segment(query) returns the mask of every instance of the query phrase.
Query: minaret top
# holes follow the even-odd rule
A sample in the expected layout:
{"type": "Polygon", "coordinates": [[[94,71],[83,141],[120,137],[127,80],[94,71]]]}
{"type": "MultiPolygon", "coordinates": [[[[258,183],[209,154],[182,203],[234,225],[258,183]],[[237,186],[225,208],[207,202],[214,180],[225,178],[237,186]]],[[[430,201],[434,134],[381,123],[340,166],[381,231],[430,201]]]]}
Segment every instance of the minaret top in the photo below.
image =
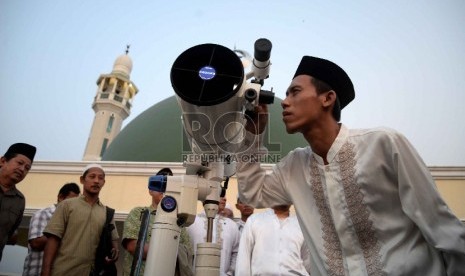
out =
{"type": "Polygon", "coordinates": [[[132,61],[128,54],[129,52],[130,44],[126,46],[125,54],[121,55],[116,59],[114,64],[112,73],[119,73],[121,74],[128,79],[130,78],[130,74],[132,70],[132,65],[133,67],[132,61]]]}

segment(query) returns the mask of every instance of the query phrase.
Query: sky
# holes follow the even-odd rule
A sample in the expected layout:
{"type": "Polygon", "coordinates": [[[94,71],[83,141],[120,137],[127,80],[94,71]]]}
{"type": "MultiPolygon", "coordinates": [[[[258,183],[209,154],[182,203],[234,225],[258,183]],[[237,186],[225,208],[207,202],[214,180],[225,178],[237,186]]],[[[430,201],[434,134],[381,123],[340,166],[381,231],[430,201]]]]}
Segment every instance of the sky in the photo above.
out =
{"type": "Polygon", "coordinates": [[[179,55],[189,48],[200,44],[211,43],[247,51],[252,54],[254,42],[260,38],[268,38],[272,43],[270,76],[265,82],[263,89],[271,89],[282,99],[302,56],[311,55],[331,60],[341,66],[351,77],[356,93],[356,99],[342,111],[342,122],[350,128],[390,127],[403,133],[418,151],[428,166],[465,166],[465,107],[465,1],[460,0],[405,0],[313,1],[308,0],[284,1],[269,0],[265,1],[140,1],[100,0],[68,1],[0,0],[0,151],[4,152],[14,142],[25,142],[35,145],[38,149],[35,160],[66,161],[78,161],[82,159],[94,116],[91,106],[97,90],[96,82],[100,74],[111,73],[115,59],[124,53],[126,45],[130,44],[129,55],[134,63],[130,78],[140,90],[134,99],[130,117],[124,121],[123,127],[153,105],[174,95],[169,76],[172,64],[179,55]]]}

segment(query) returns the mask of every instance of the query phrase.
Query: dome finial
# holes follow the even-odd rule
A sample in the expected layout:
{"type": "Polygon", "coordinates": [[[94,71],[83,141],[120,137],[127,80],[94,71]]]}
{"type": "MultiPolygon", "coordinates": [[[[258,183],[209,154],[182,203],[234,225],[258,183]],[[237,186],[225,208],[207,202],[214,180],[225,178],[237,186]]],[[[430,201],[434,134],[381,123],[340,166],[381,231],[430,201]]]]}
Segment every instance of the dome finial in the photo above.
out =
{"type": "Polygon", "coordinates": [[[128,54],[130,46],[130,45],[129,43],[126,47],[125,54],[126,52],[126,56],[128,54]]]}

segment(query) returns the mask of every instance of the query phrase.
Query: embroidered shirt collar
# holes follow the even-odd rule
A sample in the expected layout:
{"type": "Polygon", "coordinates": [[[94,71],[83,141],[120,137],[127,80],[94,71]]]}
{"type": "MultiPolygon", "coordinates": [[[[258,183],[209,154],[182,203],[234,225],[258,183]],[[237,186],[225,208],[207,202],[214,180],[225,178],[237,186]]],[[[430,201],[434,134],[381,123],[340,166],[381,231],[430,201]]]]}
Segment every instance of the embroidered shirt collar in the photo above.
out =
{"type": "MultiPolygon", "coordinates": [[[[346,141],[349,134],[349,131],[347,127],[343,124],[341,124],[340,130],[335,140],[331,146],[326,156],[328,163],[331,163],[337,155],[337,154],[340,150],[346,141]]],[[[312,152],[312,154],[319,164],[324,165],[324,161],[323,158],[316,154],[317,153],[312,152]]]]}

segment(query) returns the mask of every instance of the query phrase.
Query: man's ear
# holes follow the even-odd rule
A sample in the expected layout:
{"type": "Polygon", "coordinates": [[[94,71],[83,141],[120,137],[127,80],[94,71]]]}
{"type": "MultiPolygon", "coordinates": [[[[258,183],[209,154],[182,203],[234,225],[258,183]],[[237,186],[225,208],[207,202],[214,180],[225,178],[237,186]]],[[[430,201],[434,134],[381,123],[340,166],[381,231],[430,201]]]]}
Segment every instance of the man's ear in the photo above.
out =
{"type": "Polygon", "coordinates": [[[335,103],[337,96],[334,90],[329,90],[331,91],[324,92],[323,95],[323,99],[322,103],[324,107],[328,107],[335,103]]]}
{"type": "Polygon", "coordinates": [[[57,197],[57,202],[60,202],[64,200],[65,198],[65,196],[61,194],[60,193],[57,197]]]}
{"type": "Polygon", "coordinates": [[[5,157],[1,156],[3,157],[0,157],[0,167],[1,169],[2,164],[7,162],[5,157]]]}

